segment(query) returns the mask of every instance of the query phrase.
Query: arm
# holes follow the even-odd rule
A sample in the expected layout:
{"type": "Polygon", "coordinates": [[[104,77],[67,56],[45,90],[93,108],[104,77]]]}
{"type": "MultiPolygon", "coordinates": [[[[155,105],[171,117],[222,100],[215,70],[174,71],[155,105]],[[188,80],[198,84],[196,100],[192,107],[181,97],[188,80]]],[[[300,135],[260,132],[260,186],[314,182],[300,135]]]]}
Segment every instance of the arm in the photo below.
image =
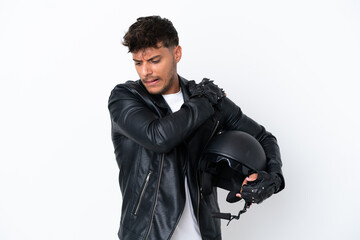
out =
{"type": "Polygon", "coordinates": [[[169,151],[185,139],[208,118],[215,112],[210,102],[204,98],[193,98],[183,104],[180,110],[172,114],[162,117],[157,114],[138,96],[134,95],[131,91],[124,87],[116,87],[111,93],[108,106],[112,122],[116,131],[146,148],[156,152],[165,153],[169,151]]]}
{"type": "Polygon", "coordinates": [[[225,124],[226,130],[238,130],[246,132],[252,135],[259,141],[263,148],[265,152],[267,159],[267,172],[277,174],[281,179],[281,185],[277,192],[282,190],[284,188],[285,184],[281,168],[282,164],[280,152],[278,144],[276,139],[271,133],[266,131],[264,127],[245,115],[237,105],[233,103],[230,99],[224,98],[218,105],[222,112],[224,117],[225,124]]]}

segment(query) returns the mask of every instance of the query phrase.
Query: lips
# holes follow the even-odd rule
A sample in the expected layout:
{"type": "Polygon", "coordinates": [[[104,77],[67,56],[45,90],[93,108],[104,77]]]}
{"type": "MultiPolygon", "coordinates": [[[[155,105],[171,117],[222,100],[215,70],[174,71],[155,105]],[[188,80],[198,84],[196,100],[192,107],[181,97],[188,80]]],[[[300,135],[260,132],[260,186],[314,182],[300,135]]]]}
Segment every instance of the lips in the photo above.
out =
{"type": "Polygon", "coordinates": [[[155,84],[160,80],[157,78],[153,78],[155,79],[150,79],[144,80],[144,84],[149,85],[155,84]]]}

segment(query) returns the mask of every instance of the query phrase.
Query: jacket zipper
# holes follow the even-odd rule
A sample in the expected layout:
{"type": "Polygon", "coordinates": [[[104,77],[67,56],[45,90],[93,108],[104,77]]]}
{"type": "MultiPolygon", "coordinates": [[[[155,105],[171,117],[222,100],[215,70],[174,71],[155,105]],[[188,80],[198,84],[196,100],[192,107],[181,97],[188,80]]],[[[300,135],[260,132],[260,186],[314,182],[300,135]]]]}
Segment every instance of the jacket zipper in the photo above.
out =
{"type": "MultiPolygon", "coordinates": [[[[195,179],[197,180],[197,184],[198,188],[197,186],[198,195],[197,210],[197,221],[199,229],[200,234],[202,239],[203,239],[200,227],[199,217],[199,213],[200,203],[201,197],[200,197],[202,193],[200,191],[199,186],[199,182],[198,178],[199,176],[195,179]]],[[[205,146],[206,146],[214,135],[219,124],[219,121],[217,121],[217,122],[214,129],[211,134],[210,137],[207,142],[205,146]]]]}
{"type": "Polygon", "coordinates": [[[147,240],[149,237],[151,231],[154,218],[155,212],[156,207],[158,202],[158,197],[160,185],[160,183],[162,175],[163,168],[164,162],[164,158],[165,154],[162,154],[161,163],[160,171],[159,176],[157,188],[156,193],[156,198],[155,203],[153,208],[151,220],[148,232],[145,238],[145,240],[147,240]]]}
{"type": "MultiPolygon", "coordinates": [[[[198,195],[197,211],[197,221],[200,234],[201,239],[203,239],[201,229],[200,227],[199,216],[200,200],[200,193],[201,195],[199,188],[200,187],[197,187],[198,195]]],[[[197,179],[197,185],[199,184],[197,179]]]]}
{"type": "Polygon", "coordinates": [[[134,214],[135,215],[137,215],[137,213],[139,209],[139,207],[143,197],[143,195],[148,184],[150,179],[150,176],[152,172],[150,171],[147,175],[145,181],[145,182],[139,197],[138,202],[135,209],[134,214]]]}

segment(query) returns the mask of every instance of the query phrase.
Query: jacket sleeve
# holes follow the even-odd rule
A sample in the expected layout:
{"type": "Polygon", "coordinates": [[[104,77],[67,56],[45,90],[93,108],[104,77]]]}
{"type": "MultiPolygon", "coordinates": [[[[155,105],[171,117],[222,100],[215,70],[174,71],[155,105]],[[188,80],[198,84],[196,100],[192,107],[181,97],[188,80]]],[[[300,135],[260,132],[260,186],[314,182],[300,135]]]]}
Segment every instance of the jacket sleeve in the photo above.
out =
{"type": "Polygon", "coordinates": [[[184,140],[207,119],[215,112],[209,101],[203,98],[194,98],[184,103],[179,111],[164,117],[161,117],[149,108],[142,99],[136,96],[130,91],[123,87],[116,87],[112,92],[110,96],[108,106],[113,126],[113,131],[116,131],[146,148],[155,152],[162,153],[168,152],[184,140]]]}
{"type": "Polygon", "coordinates": [[[224,98],[220,104],[220,107],[224,117],[225,124],[225,128],[229,130],[238,130],[243,131],[248,133],[254,137],[259,141],[263,148],[265,152],[267,159],[267,172],[271,173],[275,173],[279,175],[282,179],[282,185],[279,190],[279,191],[283,189],[285,185],[285,183],[281,168],[282,164],[280,152],[279,147],[277,143],[277,139],[269,132],[262,126],[244,114],[239,107],[235,104],[228,98],[224,98]]]}

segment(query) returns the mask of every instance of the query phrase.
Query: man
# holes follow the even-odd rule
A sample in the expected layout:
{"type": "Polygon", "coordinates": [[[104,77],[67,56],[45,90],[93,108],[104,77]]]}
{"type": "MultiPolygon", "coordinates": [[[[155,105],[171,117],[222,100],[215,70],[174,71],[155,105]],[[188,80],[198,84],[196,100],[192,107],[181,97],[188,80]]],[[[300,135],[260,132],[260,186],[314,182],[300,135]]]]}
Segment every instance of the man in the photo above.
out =
{"type": "Polygon", "coordinates": [[[181,60],[182,50],[179,45],[177,32],[170,21],[156,16],[138,18],[125,35],[123,44],[129,48],[140,80],[117,85],[111,93],[108,104],[112,125],[112,137],[117,162],[120,170],[119,181],[123,199],[120,227],[118,234],[119,238],[124,240],[131,239],[221,239],[220,220],[211,217],[211,212],[219,212],[216,190],[209,195],[202,195],[199,185],[198,163],[203,149],[212,137],[220,131],[229,130],[242,130],[254,136],[262,145],[267,156],[267,171],[258,176],[254,173],[243,182],[258,180],[270,190],[264,195],[255,183],[251,185],[256,193],[247,192],[246,197],[261,202],[272,194],[284,188],[279,150],[275,137],[254,121],[242,113],[241,109],[225,96],[224,92],[208,79],[204,79],[200,84],[184,79],[177,74],[177,63],[181,60]]]}

